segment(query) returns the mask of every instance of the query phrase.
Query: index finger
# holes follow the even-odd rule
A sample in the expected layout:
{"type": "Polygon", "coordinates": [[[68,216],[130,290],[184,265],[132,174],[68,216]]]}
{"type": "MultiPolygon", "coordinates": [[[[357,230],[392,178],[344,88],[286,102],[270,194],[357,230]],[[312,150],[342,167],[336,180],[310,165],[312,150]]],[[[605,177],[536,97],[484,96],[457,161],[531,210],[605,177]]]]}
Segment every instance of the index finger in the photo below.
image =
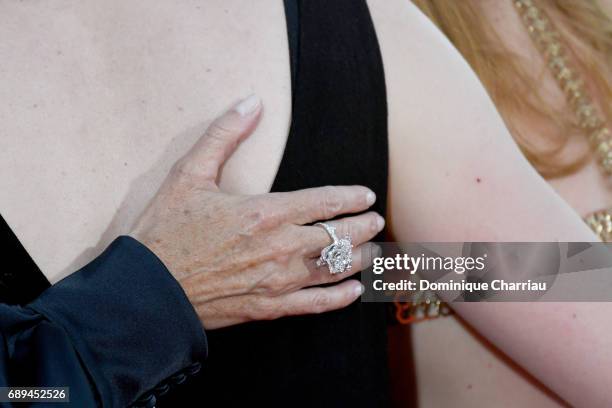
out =
{"type": "Polygon", "coordinates": [[[331,219],[342,214],[361,212],[369,208],[376,200],[376,196],[374,192],[363,186],[325,186],[305,189],[289,192],[271,194],[272,202],[277,209],[283,221],[301,225],[318,221],[331,219]]]}

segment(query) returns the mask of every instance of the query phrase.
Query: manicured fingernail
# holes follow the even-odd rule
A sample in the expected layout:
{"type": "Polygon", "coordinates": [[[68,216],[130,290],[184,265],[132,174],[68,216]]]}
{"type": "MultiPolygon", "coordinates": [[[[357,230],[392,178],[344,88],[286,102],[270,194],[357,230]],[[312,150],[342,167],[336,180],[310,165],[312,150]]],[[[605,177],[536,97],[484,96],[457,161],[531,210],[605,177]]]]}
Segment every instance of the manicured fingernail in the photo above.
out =
{"type": "Polygon", "coordinates": [[[355,287],[354,292],[355,297],[357,297],[361,296],[364,292],[364,288],[363,284],[359,283],[358,286],[355,287]]]}
{"type": "Polygon", "coordinates": [[[383,217],[379,215],[377,217],[377,226],[379,231],[383,229],[385,225],[385,221],[383,217]]]}
{"type": "Polygon", "coordinates": [[[261,103],[261,99],[256,95],[252,94],[241,101],[235,105],[234,110],[242,116],[247,116],[255,112],[261,103]]]}
{"type": "Polygon", "coordinates": [[[376,201],[376,196],[374,192],[371,191],[367,193],[366,197],[366,201],[369,207],[370,206],[376,201]]]}

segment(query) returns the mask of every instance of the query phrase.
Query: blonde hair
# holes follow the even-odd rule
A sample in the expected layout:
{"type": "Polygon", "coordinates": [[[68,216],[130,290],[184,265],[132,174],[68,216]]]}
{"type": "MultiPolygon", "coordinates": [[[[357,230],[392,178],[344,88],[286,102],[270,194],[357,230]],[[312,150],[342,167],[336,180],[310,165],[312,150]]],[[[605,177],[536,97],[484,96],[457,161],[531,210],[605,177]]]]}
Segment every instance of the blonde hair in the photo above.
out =
{"type": "MultiPolygon", "coordinates": [[[[575,154],[568,158],[564,151],[570,138],[577,133],[577,124],[567,112],[567,108],[553,109],[544,100],[538,85],[538,77],[527,72],[520,59],[506,48],[490,22],[486,18],[479,6],[483,0],[412,0],[418,7],[440,28],[473,68],[486,88],[522,151],[538,171],[545,177],[557,177],[576,171],[589,159],[588,150],[579,155],[575,154]],[[526,116],[546,120],[556,131],[535,136],[522,134],[515,125],[517,118],[526,116]]],[[[554,17],[554,24],[562,31],[570,31],[575,42],[564,41],[566,45],[576,57],[576,66],[589,80],[600,96],[597,100],[604,116],[609,119],[612,108],[612,21],[599,7],[596,0],[539,0],[538,5],[554,17]]]]}

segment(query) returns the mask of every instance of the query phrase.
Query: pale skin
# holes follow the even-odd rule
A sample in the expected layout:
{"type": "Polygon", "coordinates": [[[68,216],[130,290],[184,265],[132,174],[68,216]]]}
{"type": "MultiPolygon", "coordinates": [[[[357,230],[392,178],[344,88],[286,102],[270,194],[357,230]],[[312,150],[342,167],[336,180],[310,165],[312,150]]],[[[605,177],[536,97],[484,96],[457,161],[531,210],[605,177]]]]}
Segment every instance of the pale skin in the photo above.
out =
{"type": "MultiPolygon", "coordinates": [[[[268,193],[284,148],[290,117],[290,81],[283,5],[273,1],[262,8],[251,2],[230,1],[187,4],[131,2],[65,2],[53,5],[6,2],[0,8],[3,72],[6,79],[0,87],[1,106],[2,140],[9,140],[8,149],[0,149],[2,174],[16,174],[1,180],[0,209],[21,240],[53,282],[94,256],[116,233],[125,233],[156,192],[174,162],[189,150],[213,119],[240,96],[255,92],[265,101],[266,113],[251,137],[244,141],[225,165],[218,184],[223,191],[245,194],[268,193]]],[[[484,90],[467,65],[434,27],[405,0],[370,0],[369,5],[384,59],[389,111],[390,174],[388,222],[398,241],[522,241],[592,241],[596,239],[562,195],[572,187],[552,189],[521,155],[484,90]]],[[[473,327],[562,398],[574,404],[596,406],[612,399],[608,385],[611,381],[610,334],[603,323],[610,319],[607,305],[574,304],[508,305],[464,305],[457,310],[473,327]]],[[[419,398],[422,406],[436,406],[445,395],[458,406],[499,405],[541,406],[556,403],[497,356],[486,350],[456,323],[435,323],[414,327],[447,340],[427,361],[417,360],[417,368],[437,368],[438,377],[421,375],[419,398]],[[453,364],[433,359],[442,350],[463,361],[453,364]],[[466,390],[468,376],[474,389],[466,390]]],[[[422,356],[426,343],[415,338],[416,356],[422,356]]]]}

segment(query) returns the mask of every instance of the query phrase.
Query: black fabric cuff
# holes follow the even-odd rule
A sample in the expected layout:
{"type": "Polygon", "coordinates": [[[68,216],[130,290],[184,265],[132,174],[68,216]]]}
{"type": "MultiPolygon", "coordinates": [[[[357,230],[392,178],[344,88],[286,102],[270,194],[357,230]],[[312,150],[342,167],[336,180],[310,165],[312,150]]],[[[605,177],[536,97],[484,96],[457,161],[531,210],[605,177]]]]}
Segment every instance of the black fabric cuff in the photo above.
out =
{"type": "Polygon", "coordinates": [[[104,406],[128,406],[160,385],[167,379],[205,359],[207,355],[207,339],[201,322],[181,287],[158,258],[145,246],[130,236],[120,236],[101,255],[89,264],[51,287],[28,306],[46,316],[50,321],[63,327],[71,338],[79,355],[92,378],[104,406]]]}

